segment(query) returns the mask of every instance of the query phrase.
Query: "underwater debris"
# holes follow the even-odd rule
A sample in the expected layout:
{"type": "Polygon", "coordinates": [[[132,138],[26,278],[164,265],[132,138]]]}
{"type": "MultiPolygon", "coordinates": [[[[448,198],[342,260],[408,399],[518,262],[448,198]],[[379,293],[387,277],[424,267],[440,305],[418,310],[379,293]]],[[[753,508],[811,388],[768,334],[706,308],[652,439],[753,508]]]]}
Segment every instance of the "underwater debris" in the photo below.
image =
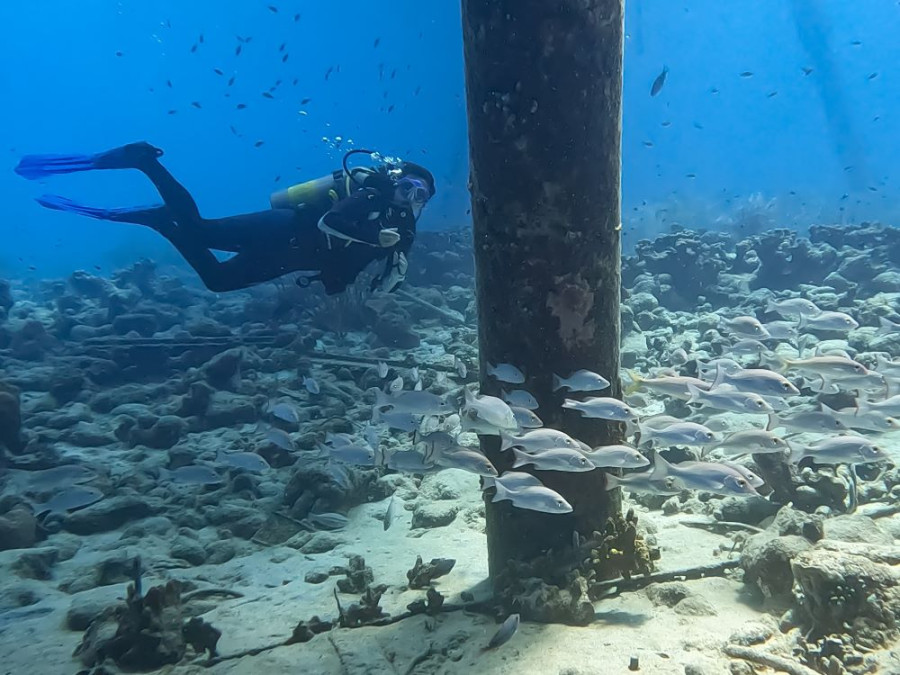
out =
{"type": "Polygon", "coordinates": [[[356,594],[364,592],[374,580],[374,576],[371,568],[366,566],[364,558],[359,555],[351,555],[345,571],[345,578],[337,580],[337,588],[340,592],[348,594],[356,594]]]}
{"type": "Polygon", "coordinates": [[[430,586],[432,581],[449,573],[455,565],[456,561],[452,559],[439,558],[433,559],[428,563],[424,564],[421,556],[417,556],[415,564],[406,574],[411,589],[422,589],[430,586]]]}

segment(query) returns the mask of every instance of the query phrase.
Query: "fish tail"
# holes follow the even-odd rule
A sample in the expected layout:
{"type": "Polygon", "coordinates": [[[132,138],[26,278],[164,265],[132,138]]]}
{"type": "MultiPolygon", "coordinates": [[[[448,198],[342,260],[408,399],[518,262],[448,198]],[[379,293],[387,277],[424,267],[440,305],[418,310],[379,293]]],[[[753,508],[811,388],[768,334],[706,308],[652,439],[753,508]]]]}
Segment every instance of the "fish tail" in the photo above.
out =
{"type": "Polygon", "coordinates": [[[556,391],[566,386],[563,379],[555,373],[553,373],[552,378],[552,390],[556,391]]]}
{"type": "Polygon", "coordinates": [[[621,478],[613,474],[608,472],[604,472],[605,482],[604,489],[608,491],[620,487],[621,483],[621,478]]]}
{"type": "Polygon", "coordinates": [[[496,491],[495,495],[492,497],[491,502],[494,503],[508,499],[510,499],[508,491],[503,485],[494,481],[492,487],[494,487],[496,491]]]}
{"type": "Polygon", "coordinates": [[[565,399],[561,407],[569,409],[577,410],[581,410],[580,403],[579,401],[571,399],[565,399]]]}
{"type": "Polygon", "coordinates": [[[631,381],[628,386],[624,388],[624,395],[631,395],[640,389],[644,379],[640,374],[635,371],[630,369],[626,369],[626,373],[631,381]]]}

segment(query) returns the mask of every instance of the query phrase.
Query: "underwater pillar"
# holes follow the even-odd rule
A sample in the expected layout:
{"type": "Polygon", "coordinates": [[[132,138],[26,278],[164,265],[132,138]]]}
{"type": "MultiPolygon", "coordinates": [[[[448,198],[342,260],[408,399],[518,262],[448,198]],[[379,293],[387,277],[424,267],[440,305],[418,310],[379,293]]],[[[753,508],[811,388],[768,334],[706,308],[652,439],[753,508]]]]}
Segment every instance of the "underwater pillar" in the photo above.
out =
{"type": "MultiPolygon", "coordinates": [[[[581,418],[575,411],[561,409],[564,392],[552,392],[552,373],[566,376],[580,368],[595,370],[614,383],[611,389],[592,395],[621,396],[618,377],[620,330],[620,186],[623,56],[623,0],[461,0],[470,152],[470,187],[474,233],[482,393],[498,395],[501,384],[486,374],[486,363],[510,362],[526,372],[525,385],[501,385],[510,388],[524,387],[537,398],[545,426],[558,428],[593,446],[622,441],[619,425],[581,418]]],[[[584,537],[604,529],[607,518],[621,509],[620,491],[606,492],[602,470],[585,473],[538,472],[541,482],[562,494],[574,506],[574,514],[554,515],[512,508],[508,502],[486,503],[489,568],[495,587],[510,583],[509,562],[532,562],[548,550],[572,552],[574,530],[584,537]]],[[[483,448],[500,472],[512,467],[512,451],[500,453],[498,438],[484,436],[483,448]]]]}

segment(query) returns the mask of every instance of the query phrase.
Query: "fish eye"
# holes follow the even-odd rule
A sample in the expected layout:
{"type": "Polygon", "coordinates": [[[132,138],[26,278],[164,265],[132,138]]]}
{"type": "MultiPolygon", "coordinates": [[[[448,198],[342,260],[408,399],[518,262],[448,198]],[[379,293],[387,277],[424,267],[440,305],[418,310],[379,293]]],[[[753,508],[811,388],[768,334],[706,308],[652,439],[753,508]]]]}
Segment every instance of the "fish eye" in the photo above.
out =
{"type": "Polygon", "coordinates": [[[555,505],[559,508],[564,508],[564,505],[562,501],[560,500],[556,500],[555,505]]]}
{"type": "Polygon", "coordinates": [[[755,400],[755,404],[758,406],[756,407],[762,407],[764,404],[764,402],[760,400],[756,401],[755,400]]]}
{"type": "Polygon", "coordinates": [[[782,383],[782,388],[786,391],[790,390],[791,385],[787,382],[783,382],[785,383],[782,383]]]}
{"type": "Polygon", "coordinates": [[[742,488],[748,485],[747,481],[742,478],[738,478],[736,481],[737,485],[742,488]]]}

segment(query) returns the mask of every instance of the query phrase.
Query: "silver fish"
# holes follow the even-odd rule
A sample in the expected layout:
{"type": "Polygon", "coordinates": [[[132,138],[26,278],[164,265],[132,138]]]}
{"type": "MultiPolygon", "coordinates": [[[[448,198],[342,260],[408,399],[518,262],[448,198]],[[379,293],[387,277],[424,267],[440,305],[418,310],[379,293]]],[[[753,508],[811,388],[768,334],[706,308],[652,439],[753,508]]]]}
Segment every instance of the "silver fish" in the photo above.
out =
{"type": "Polygon", "coordinates": [[[390,429],[394,429],[399,431],[412,432],[416,431],[419,427],[422,417],[423,416],[404,412],[397,412],[392,410],[387,412],[378,412],[376,407],[376,412],[373,416],[373,421],[387,425],[390,429]]]}
{"type": "Polygon", "coordinates": [[[652,444],[661,444],[665,446],[679,445],[684,446],[705,446],[716,442],[715,434],[704,425],[692,422],[676,422],[665,427],[656,429],[651,427],[641,427],[641,443],[648,441],[652,444]]]}
{"type": "Polygon", "coordinates": [[[44,504],[36,505],[35,511],[40,514],[45,512],[56,513],[63,513],[85,507],[100,501],[104,498],[103,492],[96,488],[88,486],[72,486],[56,494],[44,504]]]}
{"type": "Polygon", "coordinates": [[[268,412],[277,418],[283,421],[295,424],[299,423],[299,416],[295,407],[289,403],[279,402],[270,405],[268,412]]]}
{"type": "Polygon", "coordinates": [[[768,348],[761,342],[755,339],[741,339],[732,344],[729,348],[729,353],[740,356],[758,356],[768,352],[768,348]]]}
{"type": "Polygon", "coordinates": [[[719,323],[719,328],[728,332],[739,338],[762,340],[771,337],[759,320],[754,317],[748,316],[740,316],[732,319],[727,320],[720,318],[719,323]]]}
{"type": "Polygon", "coordinates": [[[509,616],[494,635],[484,649],[488,650],[497,648],[509,641],[516,632],[518,628],[521,616],[517,613],[509,616]]]}
{"type": "Polygon", "coordinates": [[[501,398],[510,406],[524,408],[530,410],[535,410],[539,408],[539,404],[532,394],[525,390],[518,389],[507,392],[501,389],[501,398]]]}
{"type": "Polygon", "coordinates": [[[515,406],[510,406],[518,426],[521,429],[533,429],[543,427],[543,422],[533,411],[515,406]]]}
{"type": "Polygon", "coordinates": [[[566,448],[556,448],[548,450],[543,450],[535,454],[527,454],[518,448],[513,448],[515,459],[512,467],[516,468],[530,464],[534,465],[536,470],[550,470],[568,472],[581,472],[590,471],[595,468],[587,458],[579,451],[566,448]]]}
{"type": "Polygon", "coordinates": [[[412,382],[417,382],[421,379],[418,367],[414,367],[410,369],[410,378],[412,382]]]}
{"type": "Polygon", "coordinates": [[[807,330],[848,331],[854,330],[860,326],[852,317],[843,312],[824,311],[814,316],[809,316],[805,315],[800,317],[799,324],[800,330],[809,329],[807,330]]]}
{"type": "Polygon", "coordinates": [[[631,390],[646,389],[656,393],[666,395],[684,400],[689,399],[688,385],[693,385],[700,389],[708,389],[710,385],[702,380],[686,376],[667,376],[651,378],[644,377],[633,371],[627,371],[633,382],[631,390]]]}
{"type": "Polygon", "coordinates": [[[500,477],[492,478],[485,478],[483,482],[485,489],[495,486],[497,482],[501,483],[507,492],[514,492],[523,488],[530,487],[543,487],[543,483],[536,477],[532,474],[526,472],[506,471],[500,477]]]}
{"type": "Polygon", "coordinates": [[[465,400],[464,410],[472,412],[481,420],[501,429],[517,429],[517,424],[514,415],[508,404],[496,397],[483,395],[476,397],[469,388],[464,388],[465,400]]]}
{"type": "Polygon", "coordinates": [[[383,526],[384,532],[388,530],[393,522],[394,512],[395,495],[392,495],[389,502],[384,514],[383,519],[383,526]]]}
{"type": "Polygon", "coordinates": [[[821,313],[822,310],[815,305],[812,301],[802,298],[792,298],[783,300],[769,299],[767,302],[766,313],[776,313],[783,317],[790,318],[798,318],[802,316],[813,316],[821,313]]]}
{"type": "Polygon", "coordinates": [[[325,443],[333,447],[338,447],[348,445],[352,445],[355,441],[354,437],[350,434],[341,432],[326,432],[325,437],[325,443]]]}
{"type": "Polygon", "coordinates": [[[491,501],[495,503],[500,501],[509,500],[517,508],[553,514],[569,513],[573,511],[572,506],[558,493],[542,485],[538,486],[523,486],[513,491],[507,489],[504,485],[495,479],[494,485],[496,492],[491,501]]]}
{"type": "Polygon", "coordinates": [[[310,394],[316,395],[320,393],[320,388],[318,382],[313,378],[304,376],[302,379],[302,384],[310,394]]]}
{"type": "Polygon", "coordinates": [[[553,373],[553,390],[565,389],[572,392],[586,392],[601,391],[606,389],[610,386],[610,382],[602,376],[591,371],[580,369],[565,379],[553,373]]]}
{"type": "Polygon", "coordinates": [[[429,461],[420,453],[411,449],[410,451],[397,451],[391,454],[387,459],[387,467],[393,470],[408,473],[427,473],[434,470],[435,466],[434,462],[429,461]]]}
{"type": "Polygon", "coordinates": [[[292,438],[286,431],[276,428],[271,428],[266,431],[265,436],[268,441],[277,446],[287,451],[294,451],[294,443],[292,438]]]}
{"type": "Polygon", "coordinates": [[[383,361],[379,361],[377,365],[377,370],[379,378],[383,379],[387,378],[389,372],[389,368],[387,364],[383,361]]]}
{"type": "Polygon", "coordinates": [[[703,391],[691,385],[689,389],[691,396],[687,403],[696,403],[704,407],[710,407],[733,412],[768,414],[773,412],[773,407],[757,394],[739,392],[731,389],[724,391],[703,391]]]}
{"type": "Polygon", "coordinates": [[[796,432],[802,432],[827,433],[847,430],[846,425],[829,413],[821,411],[802,411],[791,414],[778,416],[770,414],[766,429],[771,431],[777,428],[784,428],[796,432]]]}
{"type": "Polygon", "coordinates": [[[454,451],[466,448],[461,448],[458,443],[456,437],[444,431],[436,431],[418,436],[417,444],[424,444],[426,448],[426,457],[435,459],[445,452],[450,451],[454,451]]]}
{"type": "Polygon", "coordinates": [[[771,340],[795,340],[799,334],[796,324],[788,321],[773,321],[762,324],[769,334],[771,340]]]}
{"type": "Polygon", "coordinates": [[[677,495],[681,493],[683,488],[678,484],[674,477],[668,476],[662,463],[657,462],[652,469],[643,472],[631,473],[620,476],[605,472],[605,490],[611,490],[619,487],[634,493],[661,495],[677,495]]]}
{"type": "Polygon", "coordinates": [[[816,356],[805,359],[780,359],[781,370],[796,370],[807,376],[816,377],[828,380],[839,380],[867,375],[868,371],[863,365],[851,359],[841,356],[816,356]]]}
{"type": "Polygon", "coordinates": [[[857,411],[862,414],[870,412],[877,412],[892,417],[900,417],[900,395],[896,395],[881,401],[875,401],[857,400],[857,411]]]}
{"type": "MultiPolygon", "coordinates": [[[[751,487],[756,488],[763,486],[766,482],[764,480],[749,468],[741,464],[721,459],[719,463],[733,469],[742,475],[747,480],[751,487]]],[[[688,463],[682,462],[681,466],[688,463]]]]}
{"type": "Polygon", "coordinates": [[[597,468],[641,468],[650,464],[649,460],[635,448],[627,445],[618,444],[606,446],[599,446],[584,454],[593,466],[597,468]]]}
{"type": "Polygon", "coordinates": [[[737,362],[732,359],[726,358],[720,358],[702,363],[698,362],[697,367],[701,378],[711,380],[715,379],[716,374],[721,370],[727,374],[733,373],[742,370],[742,366],[737,362]]]}
{"type": "Polygon", "coordinates": [[[447,468],[457,468],[481,476],[494,477],[498,476],[497,470],[487,458],[481,453],[477,451],[469,449],[462,449],[451,452],[442,453],[435,462],[440,466],[447,468]]]}
{"type": "Polygon", "coordinates": [[[548,428],[539,428],[517,435],[501,432],[501,452],[513,447],[520,447],[529,452],[563,447],[573,449],[579,449],[578,441],[562,431],[548,428]]]}
{"type": "Polygon", "coordinates": [[[895,431],[900,429],[900,424],[894,417],[888,416],[878,411],[869,411],[865,412],[854,409],[834,410],[820,402],[823,411],[839,420],[847,427],[851,429],[879,432],[895,431]]]}
{"type": "Polygon", "coordinates": [[[359,466],[373,466],[375,463],[375,452],[373,448],[366,444],[349,444],[333,447],[327,451],[329,456],[333,459],[347,464],[359,466]]]}
{"type": "Polygon", "coordinates": [[[605,397],[594,397],[580,401],[569,399],[564,400],[562,407],[579,411],[583,417],[616,421],[629,421],[636,420],[637,416],[634,410],[618,399],[605,397]]]}
{"type": "Polygon", "coordinates": [[[222,477],[212,469],[206,466],[198,465],[186,465],[171,471],[164,469],[160,469],[160,476],[167,481],[179,484],[192,485],[206,485],[217,484],[223,482],[222,477]]]}
{"type": "Polygon", "coordinates": [[[216,459],[217,463],[226,465],[233,468],[242,469],[257,473],[265,471],[271,468],[269,464],[264,457],[254,452],[237,452],[229,453],[219,450],[216,459]]]}
{"type": "Polygon", "coordinates": [[[402,376],[398,375],[395,379],[390,382],[388,389],[391,394],[396,394],[403,390],[404,382],[402,376]]]}
{"type": "Polygon", "coordinates": [[[789,450],[787,442],[766,429],[752,429],[732,433],[720,443],[715,445],[714,449],[724,450],[726,454],[733,456],[745,454],[760,454],[782,452],[789,450]]]}
{"type": "Polygon", "coordinates": [[[792,383],[779,373],[763,369],[742,369],[736,372],[727,373],[723,370],[719,369],[709,391],[715,391],[720,387],[727,385],[741,392],[758,394],[762,396],[775,396],[798,395],[799,391],[792,383]]]}
{"type": "Polygon", "coordinates": [[[791,461],[796,462],[806,457],[812,458],[815,463],[822,464],[849,463],[855,464],[874,463],[888,460],[889,456],[874,440],[860,436],[839,436],[823,440],[808,446],[792,446],[791,461]]]}
{"type": "Polygon", "coordinates": [[[493,377],[497,380],[511,384],[521,384],[525,382],[525,377],[521,370],[511,364],[505,363],[494,365],[488,362],[486,365],[486,371],[488,375],[493,377]]]}
{"type": "Polygon", "coordinates": [[[669,362],[676,366],[680,366],[689,362],[691,358],[684,348],[678,348],[669,354],[668,359],[669,362]]]}
{"type": "Polygon", "coordinates": [[[656,465],[661,463],[667,475],[675,478],[684,488],[701,490],[718,494],[736,496],[755,496],[759,495],[742,473],[722,463],[700,462],[685,462],[675,465],[669,463],[657,453],[655,460],[656,465]]]}
{"type": "Polygon", "coordinates": [[[423,415],[444,415],[454,413],[454,408],[440,396],[425,391],[402,391],[392,395],[388,395],[381,391],[376,391],[376,408],[391,407],[394,412],[409,413],[423,415]]]}
{"type": "Polygon", "coordinates": [[[420,379],[416,381],[413,387],[413,391],[422,391],[423,389],[423,381],[420,379]]]}

